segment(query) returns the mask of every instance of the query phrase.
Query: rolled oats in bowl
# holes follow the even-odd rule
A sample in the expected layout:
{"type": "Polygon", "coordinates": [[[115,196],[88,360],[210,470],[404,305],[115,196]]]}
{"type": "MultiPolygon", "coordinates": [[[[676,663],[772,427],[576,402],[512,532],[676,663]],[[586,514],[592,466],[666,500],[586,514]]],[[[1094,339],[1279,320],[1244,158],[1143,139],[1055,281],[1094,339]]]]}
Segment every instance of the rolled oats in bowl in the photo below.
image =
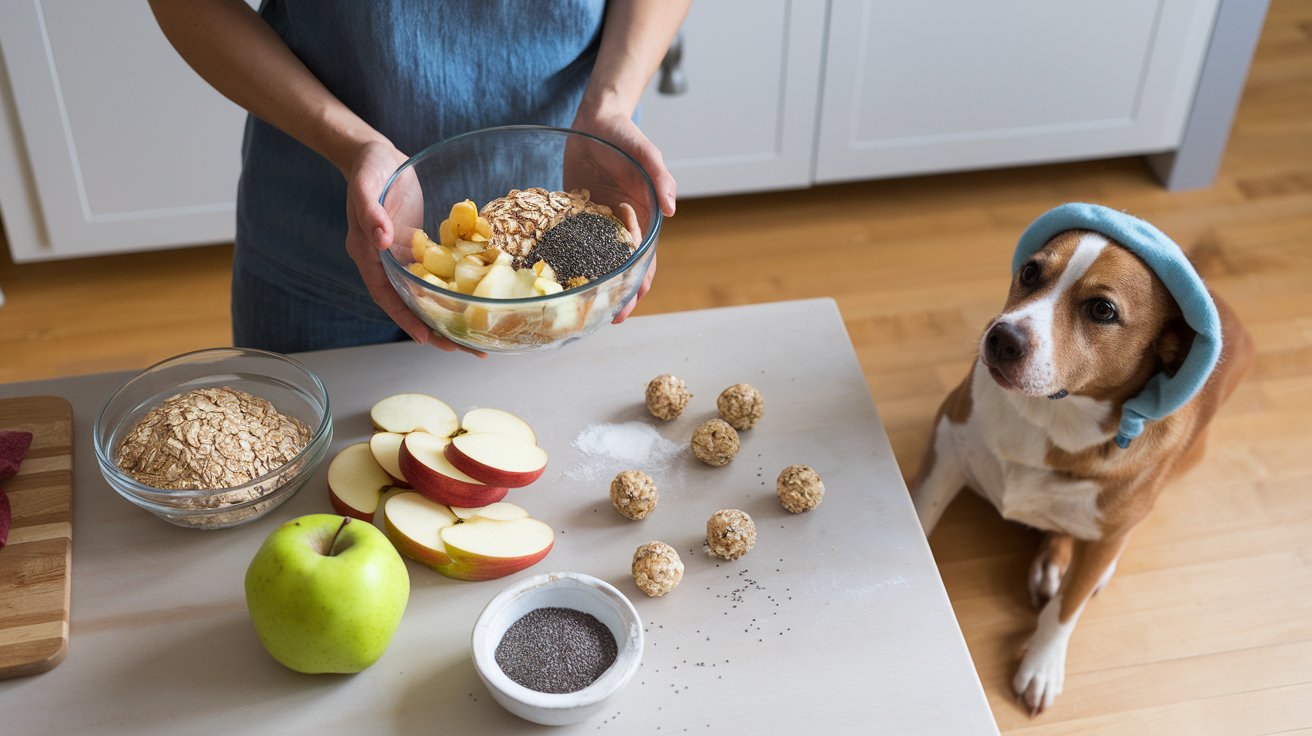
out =
{"type": "Polygon", "coordinates": [[[181,526],[209,529],[229,527],[252,521],[291,497],[321,462],[333,432],[326,391],[316,377],[296,361],[276,353],[232,348],[195,352],[165,361],[135,376],[110,398],[95,421],[94,438],[98,463],[109,485],[130,501],[165,520],[181,526]]]}

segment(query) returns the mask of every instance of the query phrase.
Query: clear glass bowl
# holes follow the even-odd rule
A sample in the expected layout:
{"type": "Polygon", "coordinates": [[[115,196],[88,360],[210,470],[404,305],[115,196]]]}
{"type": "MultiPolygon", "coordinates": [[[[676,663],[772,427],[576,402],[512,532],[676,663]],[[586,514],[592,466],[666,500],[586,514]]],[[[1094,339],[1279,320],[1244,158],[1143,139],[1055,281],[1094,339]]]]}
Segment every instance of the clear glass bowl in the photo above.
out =
{"type": "Polygon", "coordinates": [[[320,379],[300,363],[282,354],[243,348],[218,348],[193,352],[167,359],[140,372],[110,396],[94,421],[93,443],[98,465],[108,484],[127,500],[162,519],[179,526],[207,529],[227,528],[251,522],[291,498],[312,475],[326,454],[333,432],[327,392],[320,379]],[[221,386],[233,387],[269,401],[280,413],[299,418],[312,432],[310,440],[298,454],[282,466],[246,484],[230,488],[198,490],[166,490],[142,484],[120,469],[113,459],[122,440],[144,415],[168,398],[195,389],[221,386]]]}
{"type": "Polygon", "coordinates": [[[652,181],[635,160],[616,147],[596,137],[571,130],[538,126],[510,126],[484,129],[456,136],[427,148],[402,165],[391,177],[380,199],[393,224],[394,242],[381,258],[390,281],[410,309],[438,333],[465,347],[487,352],[522,353],[557,347],[584,338],[611,320],[635,296],[653,260],[662,219],[652,181]],[[638,246],[621,267],[576,289],[545,296],[511,299],[476,297],[435,286],[406,269],[413,262],[412,237],[418,228],[437,241],[441,221],[447,217],[453,204],[470,198],[480,207],[515,190],[535,187],[553,191],[587,189],[593,200],[607,206],[633,230],[638,246]]]}

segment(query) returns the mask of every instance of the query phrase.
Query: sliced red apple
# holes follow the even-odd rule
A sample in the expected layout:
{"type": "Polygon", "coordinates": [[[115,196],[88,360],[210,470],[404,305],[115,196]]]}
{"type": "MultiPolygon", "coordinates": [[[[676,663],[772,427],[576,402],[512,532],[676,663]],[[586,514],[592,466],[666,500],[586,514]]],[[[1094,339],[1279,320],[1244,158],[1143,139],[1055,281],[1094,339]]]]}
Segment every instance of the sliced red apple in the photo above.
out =
{"type": "Polygon", "coordinates": [[[399,468],[406,481],[417,491],[438,503],[469,508],[481,507],[501,500],[507,494],[507,487],[484,483],[460,470],[450,462],[444,451],[450,440],[424,432],[413,432],[406,435],[402,442],[399,457],[399,468]]]}
{"type": "Polygon", "coordinates": [[[390,497],[384,505],[383,513],[385,533],[400,553],[423,564],[438,570],[449,566],[452,562],[440,537],[439,531],[460,521],[447,506],[433,501],[415,492],[403,492],[390,497]]]}
{"type": "Polygon", "coordinates": [[[395,484],[408,486],[400,470],[399,461],[400,447],[405,435],[400,433],[390,432],[375,432],[370,439],[369,446],[376,461],[392,478],[395,484]]]}
{"type": "Polygon", "coordinates": [[[506,502],[496,502],[483,507],[476,508],[458,507],[451,507],[451,511],[459,518],[463,520],[469,520],[477,517],[487,519],[501,521],[508,521],[528,517],[528,511],[514,504],[506,502]]]}
{"type": "Polygon", "coordinates": [[[461,429],[470,434],[483,433],[498,433],[520,438],[536,445],[537,441],[536,434],[526,421],[515,415],[499,409],[489,408],[476,408],[466,413],[460,423],[461,429]]]}
{"type": "Polygon", "coordinates": [[[371,523],[378,507],[381,494],[392,485],[392,479],[376,460],[368,442],[348,445],[334,457],[328,469],[327,477],[330,499],[335,512],[371,523]]]}
{"type": "Polygon", "coordinates": [[[408,393],[389,396],[374,404],[370,411],[370,417],[375,427],[383,431],[403,434],[416,431],[424,431],[440,437],[446,437],[456,432],[459,426],[457,415],[445,402],[427,394],[408,393]]]}
{"type": "Polygon", "coordinates": [[[487,580],[502,577],[529,567],[545,557],[554,544],[554,532],[546,523],[524,516],[509,520],[499,520],[476,516],[463,520],[447,507],[412,491],[391,497],[384,507],[384,529],[400,552],[446,576],[462,580],[487,580]]]}
{"type": "Polygon", "coordinates": [[[536,445],[518,437],[492,432],[483,432],[458,435],[445,447],[445,456],[455,468],[471,477],[488,484],[513,488],[528,485],[542,475],[547,463],[547,453],[536,445]]]}

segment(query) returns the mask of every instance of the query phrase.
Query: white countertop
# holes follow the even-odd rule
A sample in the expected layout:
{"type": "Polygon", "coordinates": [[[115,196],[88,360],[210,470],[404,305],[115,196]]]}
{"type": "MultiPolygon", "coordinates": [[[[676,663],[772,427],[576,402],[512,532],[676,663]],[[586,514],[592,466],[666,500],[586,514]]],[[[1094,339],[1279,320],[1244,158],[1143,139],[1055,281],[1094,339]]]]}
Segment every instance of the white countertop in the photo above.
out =
{"type": "Polygon", "coordinates": [[[242,588],[246,565],[265,536],[280,523],[301,514],[330,512],[323,465],[296,497],[256,523],[230,530],[202,531],[173,527],[120,499],[99,476],[90,442],[92,421],[103,402],[128,373],[0,385],[0,396],[55,394],[70,399],[75,415],[74,526],[71,638],[67,658],[48,674],[0,682],[0,732],[6,734],[357,733],[512,734],[549,730],[517,719],[496,705],[476,677],[469,655],[469,635],[481,607],[514,578],[571,569],[605,578],[631,598],[647,626],[647,646],[641,671],[602,715],[554,733],[961,734],[998,732],[837,309],[831,300],[810,300],[635,318],[554,353],[477,360],[403,343],[298,355],[327,385],[336,426],[331,453],[370,436],[367,409],[393,392],[428,392],[462,412],[477,405],[508,409],[530,420],[551,460],[541,480],[506,497],[557,529],[556,546],[543,562],[510,578],[480,583],[456,582],[410,561],[412,592],[408,610],[385,656],[355,676],[302,675],[283,668],[263,651],[246,613],[242,588]],[[609,479],[623,467],[571,444],[590,426],[642,422],[684,448],[673,459],[649,468],[661,491],[660,506],[643,522],[626,521],[609,507],[609,479]],[[738,381],[754,384],[766,398],[765,418],[743,434],[739,456],[725,468],[704,467],[685,450],[694,427],[715,414],[715,396],[738,381]],[[663,598],[647,598],[633,585],[628,566],[635,547],[656,538],[675,546],[687,566],[681,586],[663,598]],[[701,552],[705,520],[726,506],[748,510],[759,526],[756,549],[735,562],[714,561],[701,552]],[[828,489],[821,507],[797,517],[784,511],[774,496],[774,480],[781,468],[794,463],[815,466],[828,489]],[[646,382],[666,371],[684,378],[694,396],[683,416],[669,424],[653,420],[642,405],[646,382]]]}

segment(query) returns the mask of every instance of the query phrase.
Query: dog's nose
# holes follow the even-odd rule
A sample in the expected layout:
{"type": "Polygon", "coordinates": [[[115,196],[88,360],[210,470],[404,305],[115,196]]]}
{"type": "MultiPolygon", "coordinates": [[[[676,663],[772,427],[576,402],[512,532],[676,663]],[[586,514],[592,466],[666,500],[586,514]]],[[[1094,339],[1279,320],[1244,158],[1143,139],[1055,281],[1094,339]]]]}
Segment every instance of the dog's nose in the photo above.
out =
{"type": "Polygon", "coordinates": [[[987,355],[993,365],[1018,361],[1026,355],[1026,338],[1024,333],[1013,324],[1005,322],[999,322],[990,329],[986,337],[985,344],[987,355]]]}

